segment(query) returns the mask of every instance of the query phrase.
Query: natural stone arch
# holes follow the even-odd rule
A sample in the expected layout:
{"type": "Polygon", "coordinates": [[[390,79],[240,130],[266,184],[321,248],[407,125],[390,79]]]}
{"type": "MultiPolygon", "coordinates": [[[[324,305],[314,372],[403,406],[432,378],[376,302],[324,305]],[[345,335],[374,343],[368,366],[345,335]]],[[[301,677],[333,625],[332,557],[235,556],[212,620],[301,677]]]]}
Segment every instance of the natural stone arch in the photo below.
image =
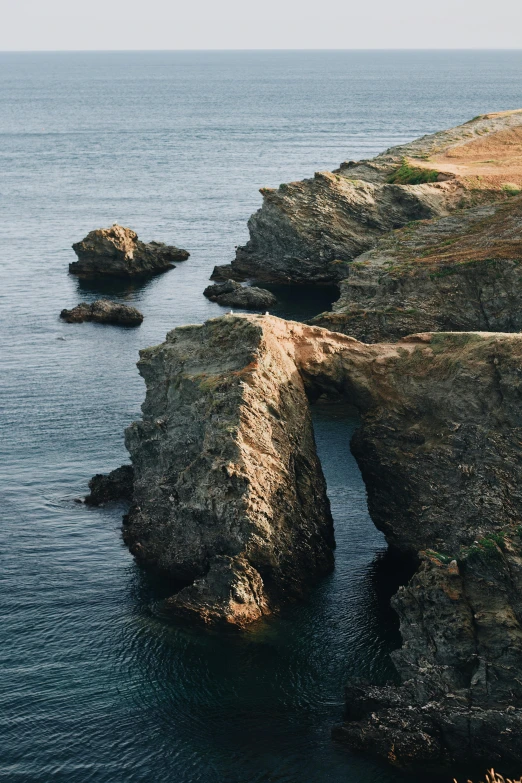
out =
{"type": "Polygon", "coordinates": [[[517,761],[522,751],[522,685],[518,677],[522,656],[522,542],[518,531],[522,505],[522,336],[485,333],[418,334],[393,345],[367,345],[325,330],[270,317],[238,315],[173,330],[162,345],[143,351],[139,366],[148,388],[142,418],[127,430],[126,439],[134,467],[134,499],[124,527],[124,538],[139,562],[177,577],[182,589],[168,600],[172,612],[210,623],[244,625],[275,609],[285,600],[301,596],[310,584],[333,566],[333,535],[325,484],[315,450],[308,401],[325,392],[347,397],[360,411],[363,424],[352,445],[367,487],[371,518],[396,548],[419,557],[420,567],[413,579],[393,600],[400,617],[403,646],[393,655],[403,686],[352,688],[349,721],[336,734],[354,746],[406,763],[483,757],[490,763],[500,757],[517,761]]]}

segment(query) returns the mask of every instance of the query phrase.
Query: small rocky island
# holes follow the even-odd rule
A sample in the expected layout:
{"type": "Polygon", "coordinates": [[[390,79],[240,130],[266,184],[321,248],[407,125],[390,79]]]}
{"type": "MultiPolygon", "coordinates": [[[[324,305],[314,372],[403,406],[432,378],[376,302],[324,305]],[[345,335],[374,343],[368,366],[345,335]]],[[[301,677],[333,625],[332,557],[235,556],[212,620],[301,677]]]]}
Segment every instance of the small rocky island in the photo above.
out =
{"type": "Polygon", "coordinates": [[[225,282],[212,285],[207,287],[203,293],[208,299],[221,305],[253,310],[265,310],[277,303],[276,297],[268,290],[253,286],[243,286],[238,281],[230,280],[225,282]]]}
{"type": "Polygon", "coordinates": [[[139,326],[143,320],[143,315],[137,308],[103,299],[90,303],[82,302],[70,310],[64,308],[60,314],[60,318],[69,323],[81,323],[87,321],[99,323],[126,326],[139,326]]]}
{"type": "Polygon", "coordinates": [[[159,274],[173,268],[175,263],[186,260],[190,255],[187,251],[155,241],[145,243],[139,240],[137,233],[130,229],[115,224],[110,228],[93,230],[80,242],[73,244],[73,248],[79,260],[69,265],[69,272],[83,278],[119,278],[140,277],[159,274]]]}
{"type": "Polygon", "coordinates": [[[139,564],[169,577],[174,588],[165,604],[173,615],[211,626],[241,628],[306,595],[312,584],[333,568],[335,540],[326,487],[313,436],[309,406],[322,396],[355,405],[363,423],[350,444],[366,485],[370,516],[391,547],[402,553],[415,573],[392,599],[400,620],[402,646],[392,654],[398,680],[388,684],[348,682],[346,720],[334,733],[337,740],[403,767],[478,762],[518,765],[522,754],[522,342],[521,327],[522,111],[481,116],[466,124],[387,151],[371,161],[347,162],[336,171],[264,192],[264,205],[249,221],[250,239],[231,264],[215,270],[213,277],[222,281],[247,279],[298,285],[335,283],[342,293],[333,313],[320,314],[308,325],[260,315],[231,315],[171,331],[163,344],[142,351],[138,366],[147,386],[142,418],[127,429],[125,438],[132,465],[90,485],[102,500],[130,495],[130,508],[123,525],[123,538],[139,564]]]}

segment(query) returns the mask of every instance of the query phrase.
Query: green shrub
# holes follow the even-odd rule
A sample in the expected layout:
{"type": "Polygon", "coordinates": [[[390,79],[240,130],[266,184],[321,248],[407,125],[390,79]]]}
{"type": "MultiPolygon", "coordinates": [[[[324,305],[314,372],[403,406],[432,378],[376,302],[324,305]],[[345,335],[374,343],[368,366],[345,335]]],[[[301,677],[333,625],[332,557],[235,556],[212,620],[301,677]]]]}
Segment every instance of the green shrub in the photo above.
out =
{"type": "Polygon", "coordinates": [[[400,184],[404,185],[409,184],[413,185],[434,182],[438,179],[439,172],[435,170],[413,166],[404,158],[401,164],[387,179],[388,184],[400,184]]]}

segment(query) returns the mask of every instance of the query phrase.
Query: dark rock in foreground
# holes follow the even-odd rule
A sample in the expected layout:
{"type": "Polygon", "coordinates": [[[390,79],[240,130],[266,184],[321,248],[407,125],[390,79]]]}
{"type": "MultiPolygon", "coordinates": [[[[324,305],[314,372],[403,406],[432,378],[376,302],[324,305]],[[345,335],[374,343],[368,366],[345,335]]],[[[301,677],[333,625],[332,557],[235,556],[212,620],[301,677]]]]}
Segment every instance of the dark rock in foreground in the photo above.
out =
{"type": "Polygon", "coordinates": [[[174,262],[184,261],[190,256],[187,251],[155,241],[145,243],[139,240],[137,234],[130,229],[115,224],[110,228],[91,231],[81,242],[76,243],[72,246],[79,259],[69,265],[69,272],[84,278],[109,277],[129,278],[127,277],[154,275],[174,268],[174,262]]]}
{"type": "Polygon", "coordinates": [[[214,267],[212,274],[209,279],[219,282],[224,282],[228,280],[244,281],[246,279],[240,274],[238,270],[234,270],[231,264],[227,264],[223,265],[218,265],[214,267]]]}
{"type": "Polygon", "coordinates": [[[60,317],[69,323],[80,323],[86,321],[92,321],[98,323],[127,326],[137,326],[141,324],[143,320],[143,314],[136,308],[107,300],[98,300],[90,304],[83,302],[70,310],[65,309],[61,311],[60,317]]]}
{"type": "Polygon", "coordinates": [[[256,310],[263,310],[277,303],[276,296],[269,291],[257,287],[243,286],[240,283],[233,280],[229,280],[220,284],[211,285],[206,288],[203,293],[208,299],[221,305],[256,310]]]}
{"type": "Polygon", "coordinates": [[[98,506],[111,501],[120,500],[131,500],[133,493],[133,479],[134,473],[132,465],[124,465],[107,474],[96,474],[89,482],[90,494],[84,498],[87,505],[98,506]]]}

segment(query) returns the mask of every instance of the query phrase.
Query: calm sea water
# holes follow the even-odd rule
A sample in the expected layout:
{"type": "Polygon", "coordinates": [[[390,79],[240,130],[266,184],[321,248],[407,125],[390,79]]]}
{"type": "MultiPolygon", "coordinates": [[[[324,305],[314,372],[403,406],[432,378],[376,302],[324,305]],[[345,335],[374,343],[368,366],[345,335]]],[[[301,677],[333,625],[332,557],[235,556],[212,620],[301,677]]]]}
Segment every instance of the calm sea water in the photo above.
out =
{"type": "MultiPolygon", "coordinates": [[[[370,676],[378,682],[391,674],[387,653],[399,643],[396,621],[386,602],[393,586],[383,540],[368,518],[364,487],[348,446],[356,421],[348,410],[318,407],[314,424],[335,518],[338,547],[335,572],[316,588],[306,604],[287,608],[282,616],[242,635],[222,635],[176,627],[161,615],[161,589],[138,570],[120,540],[121,506],[93,509],[76,504],[91,475],[126,462],[123,428],[139,415],[144,388],[135,367],[139,348],[160,342],[169,328],[219,315],[223,311],[200,294],[214,265],[231,261],[235,245],[246,241],[246,219],[261,202],[256,189],[305,176],[487,112],[522,105],[522,52],[321,52],[0,54],[0,270],[1,416],[0,778],[15,783],[130,783],[136,781],[186,783],[355,783],[399,781],[400,775],[372,761],[356,757],[330,742],[330,728],[342,718],[344,683],[353,676],[370,676]],[[118,221],[137,230],[142,238],[175,242],[193,253],[184,265],[143,285],[107,288],[103,293],[138,306],[146,317],[141,329],[61,324],[58,311],[101,293],[67,275],[67,264],[75,258],[69,246],[92,229],[118,221]]],[[[325,308],[329,296],[297,298],[288,290],[276,314],[300,319],[325,308]]]]}

